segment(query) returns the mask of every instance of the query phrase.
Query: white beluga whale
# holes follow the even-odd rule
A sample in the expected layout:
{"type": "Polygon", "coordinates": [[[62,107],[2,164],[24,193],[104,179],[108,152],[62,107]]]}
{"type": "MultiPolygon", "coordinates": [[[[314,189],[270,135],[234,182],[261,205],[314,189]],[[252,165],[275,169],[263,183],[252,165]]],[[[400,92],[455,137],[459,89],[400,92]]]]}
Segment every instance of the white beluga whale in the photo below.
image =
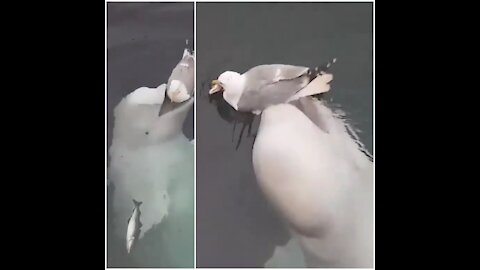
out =
{"type": "Polygon", "coordinates": [[[166,94],[167,83],[156,87],[141,87],[125,96],[114,109],[114,122],[112,143],[109,149],[110,161],[108,173],[114,192],[111,200],[113,211],[113,235],[124,243],[128,229],[124,222],[132,214],[132,198],[140,199],[147,208],[141,208],[141,230],[129,230],[128,235],[137,235],[127,245],[127,252],[130,248],[130,259],[143,266],[182,267],[191,267],[193,263],[193,236],[184,232],[193,231],[189,226],[193,227],[194,191],[194,146],[183,132],[184,123],[193,106],[193,97],[181,103],[173,103],[166,94]],[[168,252],[169,256],[160,256],[160,251],[168,252]]]}
{"type": "Polygon", "coordinates": [[[134,207],[132,213],[132,214],[128,220],[127,225],[126,245],[127,251],[129,254],[131,252],[132,248],[138,239],[142,225],[140,218],[141,213],[140,208],[139,208],[142,203],[133,199],[134,207]]]}
{"type": "MultiPolygon", "coordinates": [[[[253,149],[252,158],[255,174],[260,187],[267,198],[287,223],[294,241],[291,248],[297,245],[302,249],[306,267],[340,267],[345,268],[372,267],[373,263],[373,164],[367,155],[363,153],[355,139],[350,136],[345,123],[320,101],[310,97],[304,97],[299,100],[300,104],[282,104],[271,106],[263,111],[257,137],[253,149]]],[[[269,265],[275,265],[279,260],[271,259],[269,265]]],[[[282,255],[282,248],[275,255],[282,255]]]]}

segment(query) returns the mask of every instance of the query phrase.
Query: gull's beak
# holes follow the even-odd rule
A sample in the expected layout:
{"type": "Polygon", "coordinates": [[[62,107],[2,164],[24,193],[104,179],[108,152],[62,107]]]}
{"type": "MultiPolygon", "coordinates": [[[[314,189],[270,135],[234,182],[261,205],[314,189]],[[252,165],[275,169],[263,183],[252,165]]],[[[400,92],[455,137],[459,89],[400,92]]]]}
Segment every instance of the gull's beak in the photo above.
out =
{"type": "Polygon", "coordinates": [[[210,95],[220,91],[223,89],[220,85],[218,80],[213,80],[211,83],[212,88],[209,91],[209,93],[210,95]]]}

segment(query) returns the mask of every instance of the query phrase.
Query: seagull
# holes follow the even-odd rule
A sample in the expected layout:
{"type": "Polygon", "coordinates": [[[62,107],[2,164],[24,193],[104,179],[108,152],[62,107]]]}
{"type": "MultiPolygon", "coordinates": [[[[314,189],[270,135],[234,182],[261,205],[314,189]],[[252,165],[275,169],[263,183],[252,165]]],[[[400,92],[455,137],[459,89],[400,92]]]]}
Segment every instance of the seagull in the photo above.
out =
{"type": "MultiPolygon", "coordinates": [[[[194,57],[193,53],[187,48],[185,48],[182,58],[173,70],[168,80],[167,87],[167,95],[172,102],[177,103],[181,103],[189,99],[193,96],[194,88],[194,70],[195,66],[194,57]]],[[[186,42],[188,48],[188,39],[186,42]]]]}
{"type": "Polygon", "coordinates": [[[287,102],[295,100],[301,97],[317,95],[329,91],[330,87],[329,83],[333,78],[332,74],[327,73],[323,70],[329,68],[331,64],[336,62],[335,58],[323,69],[318,68],[312,69],[307,67],[281,64],[271,64],[255,66],[246,72],[242,74],[232,71],[225,71],[219,76],[217,80],[212,81],[212,87],[209,92],[210,95],[223,90],[223,97],[235,110],[243,112],[251,112],[257,115],[269,106],[287,102]]]}

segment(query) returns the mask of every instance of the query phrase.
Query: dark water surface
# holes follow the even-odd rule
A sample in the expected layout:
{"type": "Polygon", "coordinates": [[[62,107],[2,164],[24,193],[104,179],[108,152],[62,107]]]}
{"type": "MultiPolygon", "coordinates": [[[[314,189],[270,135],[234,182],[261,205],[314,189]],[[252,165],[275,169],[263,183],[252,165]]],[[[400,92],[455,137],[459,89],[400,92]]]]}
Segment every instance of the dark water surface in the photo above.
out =
{"type": "MultiPolygon", "coordinates": [[[[251,162],[251,152],[253,137],[244,136],[237,151],[235,146],[243,124],[237,124],[235,128],[236,137],[232,140],[233,125],[235,121],[249,122],[248,116],[235,114],[223,100],[217,96],[212,100],[208,96],[209,82],[225,70],[232,70],[242,73],[255,65],[277,63],[312,66],[325,64],[334,57],[338,62],[330,69],[334,76],[331,92],[326,95],[327,100],[332,99],[332,103],[339,104],[355,127],[363,131],[358,135],[371,153],[373,142],[373,40],[372,3],[197,3],[197,119],[196,128],[197,158],[197,243],[197,267],[263,267],[266,260],[270,258],[276,245],[287,243],[288,237],[284,227],[269,206],[257,186],[251,162]]],[[[252,134],[256,134],[259,118],[253,122],[252,134]]]]}

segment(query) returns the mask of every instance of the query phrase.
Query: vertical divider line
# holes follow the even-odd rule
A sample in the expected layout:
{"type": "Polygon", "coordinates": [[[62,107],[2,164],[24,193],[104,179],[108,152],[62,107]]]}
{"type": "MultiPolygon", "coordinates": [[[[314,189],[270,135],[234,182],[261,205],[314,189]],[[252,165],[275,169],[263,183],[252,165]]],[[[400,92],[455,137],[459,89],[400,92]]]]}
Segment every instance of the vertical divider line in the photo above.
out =
{"type": "Polygon", "coordinates": [[[373,139],[372,154],[374,158],[373,165],[373,229],[373,268],[375,268],[375,187],[376,183],[375,170],[375,142],[375,4],[373,0],[372,5],[372,28],[373,26],[372,33],[372,50],[373,52],[372,57],[373,71],[372,75],[373,89],[373,103],[372,101],[373,107],[373,135],[372,133],[373,139]]]}
{"type": "Polygon", "coordinates": [[[196,268],[196,216],[197,218],[196,211],[196,167],[197,161],[196,163],[197,153],[197,141],[198,143],[196,130],[197,116],[197,98],[198,94],[197,83],[197,50],[196,23],[197,23],[196,18],[196,6],[197,2],[195,1],[193,2],[194,6],[194,62],[195,66],[194,71],[194,99],[195,97],[194,104],[194,130],[193,134],[194,140],[194,235],[194,263],[193,268],[196,268]]]}
{"type": "Polygon", "coordinates": [[[105,268],[109,267],[108,266],[108,262],[107,255],[108,251],[107,234],[108,234],[107,227],[108,204],[108,177],[107,173],[108,159],[108,130],[107,132],[108,125],[107,120],[108,122],[107,112],[108,108],[107,107],[107,98],[108,93],[107,88],[107,36],[108,29],[107,24],[107,15],[108,17],[107,8],[107,1],[105,1],[104,11],[105,13],[105,40],[104,71],[105,81],[104,85],[105,109],[105,116],[104,114],[105,120],[105,268]]]}

